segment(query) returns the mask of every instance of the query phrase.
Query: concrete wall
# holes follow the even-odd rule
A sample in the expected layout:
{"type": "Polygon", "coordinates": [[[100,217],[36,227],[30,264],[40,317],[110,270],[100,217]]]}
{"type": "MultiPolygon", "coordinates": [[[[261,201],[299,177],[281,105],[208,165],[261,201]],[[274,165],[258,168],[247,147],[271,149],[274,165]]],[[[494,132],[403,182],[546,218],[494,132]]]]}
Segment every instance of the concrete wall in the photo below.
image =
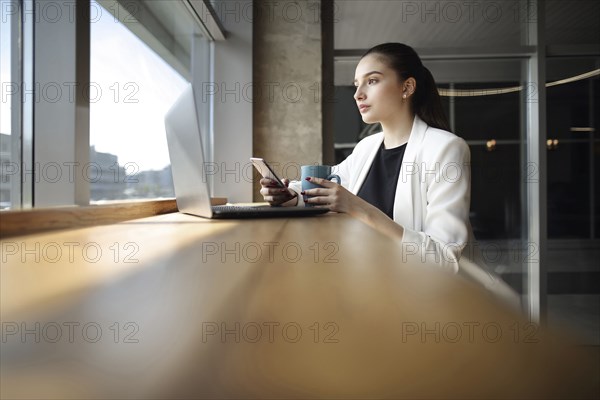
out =
{"type": "MultiPolygon", "coordinates": [[[[284,0],[276,2],[254,2],[255,14],[253,25],[253,155],[264,158],[273,165],[276,172],[292,179],[299,176],[299,165],[323,162],[322,140],[322,102],[323,92],[321,22],[319,1],[299,1],[284,0]]],[[[254,185],[254,200],[263,199],[258,193],[259,186],[254,185]]]]}
{"type": "Polygon", "coordinates": [[[217,66],[212,73],[211,81],[217,86],[218,90],[213,100],[214,125],[213,138],[213,160],[216,164],[217,171],[212,177],[212,195],[216,197],[227,197],[230,202],[247,202],[251,200],[254,183],[245,178],[245,168],[249,167],[249,159],[252,155],[252,107],[251,100],[246,94],[244,88],[250,86],[252,75],[253,32],[251,15],[245,15],[244,10],[251,10],[252,0],[237,0],[224,2],[216,10],[226,32],[227,40],[214,45],[214,65],[217,66]]]}

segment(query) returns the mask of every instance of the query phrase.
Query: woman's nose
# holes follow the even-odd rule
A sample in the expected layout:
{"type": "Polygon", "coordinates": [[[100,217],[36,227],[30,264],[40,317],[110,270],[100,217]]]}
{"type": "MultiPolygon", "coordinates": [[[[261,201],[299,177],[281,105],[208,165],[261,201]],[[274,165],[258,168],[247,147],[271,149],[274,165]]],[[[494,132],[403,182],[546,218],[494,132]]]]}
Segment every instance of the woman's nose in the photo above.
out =
{"type": "Polygon", "coordinates": [[[360,86],[357,86],[354,94],[354,98],[356,101],[361,100],[362,100],[365,98],[364,93],[362,90],[360,86]]]}

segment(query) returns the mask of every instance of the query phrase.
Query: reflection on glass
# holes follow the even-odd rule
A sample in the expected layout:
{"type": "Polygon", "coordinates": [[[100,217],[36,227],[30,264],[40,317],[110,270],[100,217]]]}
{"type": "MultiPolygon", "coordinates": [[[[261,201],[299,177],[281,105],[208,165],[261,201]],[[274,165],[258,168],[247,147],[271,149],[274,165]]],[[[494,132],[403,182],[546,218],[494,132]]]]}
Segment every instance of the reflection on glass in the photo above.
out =
{"type": "Polygon", "coordinates": [[[595,222],[594,229],[594,239],[600,238],[600,134],[599,130],[600,116],[600,79],[595,79],[592,83],[592,90],[593,94],[592,99],[594,107],[592,107],[593,117],[595,122],[594,129],[595,129],[591,134],[593,160],[594,188],[593,192],[594,194],[594,218],[595,222]]]}
{"type": "Polygon", "coordinates": [[[174,197],[164,126],[164,116],[187,84],[186,80],[109,12],[94,2],[93,7],[96,16],[91,25],[90,154],[90,167],[88,171],[92,201],[132,198],[174,197]]]}
{"type": "Polygon", "coordinates": [[[549,239],[562,238],[575,238],[590,239],[590,197],[589,172],[590,160],[589,143],[567,143],[561,141],[555,146],[551,146],[547,153],[547,207],[548,235],[549,239]]]}
{"type": "MultiPolygon", "coordinates": [[[[15,87],[12,81],[11,66],[11,17],[4,16],[0,27],[0,79],[2,90],[2,98],[0,102],[0,210],[11,208],[11,182],[15,175],[16,170],[16,166],[11,156],[11,129],[12,109],[11,104],[15,87]]],[[[0,9],[4,9],[8,4],[8,0],[0,0],[0,9]]]]}
{"type": "Polygon", "coordinates": [[[481,240],[504,239],[517,239],[521,237],[521,231],[520,176],[521,172],[520,161],[520,147],[515,144],[497,145],[494,150],[488,150],[487,146],[471,146],[471,158],[472,180],[471,220],[475,236],[481,240]]]}
{"type": "MultiPolygon", "coordinates": [[[[597,129],[600,118],[600,79],[597,74],[600,63],[600,59],[587,57],[558,57],[546,59],[547,81],[561,81],[566,83],[559,85],[550,85],[547,89],[547,139],[553,141],[547,147],[547,216],[548,246],[547,276],[548,286],[548,325],[573,328],[583,344],[600,345],[598,310],[599,302],[597,276],[600,271],[598,261],[599,251],[594,239],[598,238],[599,227],[600,171],[600,148],[597,129]],[[569,82],[569,77],[587,75],[587,78],[569,82]]],[[[565,37],[585,30],[586,22],[578,20],[564,26],[565,37]]],[[[596,2],[596,16],[600,8],[596,2]]]]}
{"type": "MultiPolygon", "coordinates": [[[[593,215],[597,213],[594,204],[597,204],[597,191],[593,167],[597,162],[595,138],[598,118],[598,95],[597,91],[599,78],[598,75],[559,85],[552,85],[547,88],[547,139],[553,143],[547,145],[548,235],[549,239],[592,239],[592,229],[595,229],[593,215]]],[[[578,75],[594,70],[597,60],[584,58],[574,59],[548,59],[548,80],[562,80],[566,77],[578,75]]]]}
{"type": "MultiPolygon", "coordinates": [[[[448,97],[448,102],[453,101],[455,132],[469,142],[471,148],[472,192],[471,219],[475,235],[479,240],[516,240],[522,236],[521,215],[521,191],[520,184],[522,171],[520,157],[521,92],[510,92],[496,95],[448,97]]],[[[518,81],[511,82],[455,83],[452,89],[464,93],[477,93],[483,89],[520,86],[518,81]]]]}
{"type": "MultiPolygon", "coordinates": [[[[502,140],[507,139],[518,140],[520,136],[520,98],[521,94],[519,91],[494,95],[454,97],[456,120],[455,130],[458,134],[467,140],[502,140]]],[[[519,82],[504,82],[500,83],[488,82],[484,84],[479,83],[465,84],[455,84],[453,89],[476,92],[481,89],[519,86],[519,82]]]]}

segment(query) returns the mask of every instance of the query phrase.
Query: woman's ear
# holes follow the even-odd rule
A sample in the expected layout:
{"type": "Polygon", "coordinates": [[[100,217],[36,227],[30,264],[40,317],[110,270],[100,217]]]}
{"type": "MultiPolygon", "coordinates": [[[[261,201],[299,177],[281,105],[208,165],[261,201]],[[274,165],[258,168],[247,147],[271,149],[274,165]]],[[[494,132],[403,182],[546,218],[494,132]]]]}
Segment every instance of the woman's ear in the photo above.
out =
{"type": "Polygon", "coordinates": [[[403,83],[403,95],[406,95],[407,98],[413,95],[416,89],[416,80],[412,77],[408,77],[403,83]]]}

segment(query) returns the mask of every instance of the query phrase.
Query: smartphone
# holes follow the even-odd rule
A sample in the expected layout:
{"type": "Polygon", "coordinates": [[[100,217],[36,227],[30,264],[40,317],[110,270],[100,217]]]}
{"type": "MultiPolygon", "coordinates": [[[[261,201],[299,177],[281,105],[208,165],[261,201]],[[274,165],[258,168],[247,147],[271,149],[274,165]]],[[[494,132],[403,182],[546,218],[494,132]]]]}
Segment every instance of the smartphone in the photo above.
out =
{"type": "Polygon", "coordinates": [[[250,160],[254,166],[258,171],[264,178],[268,178],[276,182],[279,187],[285,187],[284,183],[281,180],[275,173],[265,160],[261,158],[250,158],[250,160]]]}

